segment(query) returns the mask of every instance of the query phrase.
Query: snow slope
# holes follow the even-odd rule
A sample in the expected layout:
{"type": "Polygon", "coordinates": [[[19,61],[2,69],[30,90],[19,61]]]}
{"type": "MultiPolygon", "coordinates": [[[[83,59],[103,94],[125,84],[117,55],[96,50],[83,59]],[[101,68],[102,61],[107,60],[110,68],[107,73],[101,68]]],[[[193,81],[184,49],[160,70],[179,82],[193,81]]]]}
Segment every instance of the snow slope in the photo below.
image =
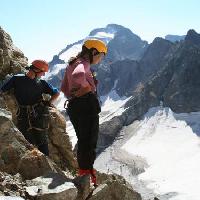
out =
{"type": "Polygon", "coordinates": [[[200,112],[190,113],[175,114],[168,108],[163,108],[157,107],[149,110],[145,115],[143,120],[135,122],[122,130],[118,139],[120,140],[120,144],[116,145],[119,141],[117,141],[106,151],[98,157],[95,163],[96,168],[102,171],[111,171],[122,175],[137,188],[139,192],[143,193],[143,199],[150,199],[155,193],[162,200],[166,199],[175,200],[200,200],[200,194],[199,188],[200,184],[200,175],[199,171],[200,167],[200,140],[198,136],[200,132],[200,112]]]}
{"type": "Polygon", "coordinates": [[[200,166],[200,140],[194,131],[194,130],[199,132],[200,129],[196,129],[199,125],[200,113],[182,114],[175,114],[168,108],[161,110],[154,108],[147,113],[143,121],[141,121],[141,127],[137,132],[122,148],[133,155],[139,155],[145,159],[149,165],[145,172],[139,175],[139,179],[147,182],[147,186],[159,194],[163,194],[172,192],[176,192],[178,194],[171,198],[171,200],[200,200],[200,192],[199,188],[200,184],[200,176],[199,172],[200,166]],[[186,118],[186,121],[182,120],[186,118]]]}

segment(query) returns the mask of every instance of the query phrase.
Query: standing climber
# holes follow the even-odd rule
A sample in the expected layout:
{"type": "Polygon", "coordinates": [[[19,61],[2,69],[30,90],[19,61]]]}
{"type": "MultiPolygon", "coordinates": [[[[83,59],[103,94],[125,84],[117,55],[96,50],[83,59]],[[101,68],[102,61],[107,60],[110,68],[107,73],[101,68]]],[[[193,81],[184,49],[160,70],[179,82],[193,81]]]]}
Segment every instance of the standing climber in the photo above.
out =
{"type": "Polygon", "coordinates": [[[27,68],[28,72],[25,74],[21,74],[15,75],[1,87],[1,92],[5,92],[14,89],[14,95],[16,99],[18,104],[17,121],[17,126],[24,136],[30,143],[34,145],[42,152],[46,155],[49,155],[48,146],[48,138],[49,116],[49,109],[48,109],[51,104],[59,95],[58,89],[54,88],[44,80],[40,80],[41,76],[43,76],[48,70],[48,63],[43,60],[34,60],[31,66],[27,68]],[[51,97],[49,101],[44,101],[42,94],[49,94],[51,97]]]}
{"type": "Polygon", "coordinates": [[[95,80],[93,76],[91,71],[90,66],[94,64],[99,64],[104,57],[107,52],[107,48],[104,42],[100,40],[94,39],[87,39],[82,46],[82,50],[76,57],[71,59],[67,68],[65,74],[61,87],[61,90],[69,100],[67,111],[71,121],[74,127],[78,141],[77,158],[79,166],[79,176],[86,175],[90,175],[92,183],[95,185],[97,184],[96,180],[95,171],[93,168],[94,161],[96,157],[96,152],[95,152],[97,143],[99,128],[99,119],[100,107],[99,102],[97,98],[95,80]]]}

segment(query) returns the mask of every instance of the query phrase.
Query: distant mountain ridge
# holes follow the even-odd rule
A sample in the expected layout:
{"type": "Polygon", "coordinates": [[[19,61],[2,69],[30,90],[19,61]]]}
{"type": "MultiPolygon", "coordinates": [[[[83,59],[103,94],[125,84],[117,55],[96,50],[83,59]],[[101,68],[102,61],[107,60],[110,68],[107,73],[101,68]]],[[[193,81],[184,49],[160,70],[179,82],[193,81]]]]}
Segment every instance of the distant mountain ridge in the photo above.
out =
{"type": "Polygon", "coordinates": [[[170,41],[174,43],[174,42],[178,42],[185,39],[185,35],[180,36],[178,35],[169,35],[171,34],[167,35],[166,34],[165,39],[170,41]]]}
{"type": "MultiPolygon", "coordinates": [[[[100,83],[98,87],[98,92],[100,96],[104,96],[114,89],[119,96],[130,96],[135,95],[135,90],[136,90],[143,85],[145,86],[148,82],[152,82],[161,72],[166,66],[171,66],[173,61],[172,60],[180,56],[183,62],[182,65],[186,66],[187,69],[191,69],[196,64],[192,63],[192,59],[198,59],[190,49],[192,49],[198,52],[198,46],[200,46],[199,34],[193,30],[189,30],[184,40],[176,43],[170,41],[162,38],[155,38],[153,42],[150,45],[140,39],[141,38],[130,31],[130,30],[119,25],[111,24],[103,28],[98,28],[91,31],[88,37],[100,38],[108,43],[108,54],[103,62],[99,65],[94,67],[94,69],[97,73],[97,77],[100,83]],[[190,68],[189,67],[187,62],[190,62],[190,68]],[[191,57],[191,61],[189,61],[189,57],[191,57]],[[132,56],[137,54],[137,56],[132,56]]],[[[72,45],[69,45],[56,56],[55,55],[52,62],[56,73],[54,73],[49,77],[49,81],[59,88],[66,65],[61,56],[71,54],[67,54],[73,47],[77,52],[84,40],[80,40],[72,45]]],[[[166,95],[172,92],[168,84],[168,88],[163,88],[167,92],[162,92],[158,95],[160,99],[165,99],[165,103],[171,106],[174,111],[182,111],[185,109],[178,106],[177,100],[173,102],[171,97],[169,100],[166,95]]],[[[170,72],[174,74],[174,70],[179,68],[180,62],[176,62],[176,67],[170,72]]],[[[186,105],[187,109],[186,110],[196,110],[196,108],[186,105]]],[[[192,70],[198,70],[197,66],[192,70]]],[[[177,74],[181,82],[181,76],[177,74]]],[[[162,77],[164,81],[167,77],[162,77]]],[[[157,85],[161,87],[163,83],[157,85]]],[[[180,67],[180,71],[184,68],[180,67]]],[[[192,71],[190,76],[193,76],[192,71]]],[[[182,87],[176,89],[180,90],[182,87]]],[[[158,92],[161,90],[157,88],[158,92]]],[[[184,97],[181,101],[184,101],[184,97]]],[[[197,107],[197,105],[193,102],[197,107]]]]}
{"type": "MultiPolygon", "coordinates": [[[[153,43],[150,44],[143,58],[137,64],[130,61],[128,65],[129,67],[134,66],[134,78],[128,79],[127,83],[120,71],[118,77],[121,77],[122,83],[121,81],[122,86],[117,87],[115,91],[122,90],[124,95],[128,90],[128,96],[132,97],[127,101],[125,105],[126,110],[119,116],[114,117],[109,121],[105,122],[101,125],[99,145],[101,148],[105,145],[109,145],[115,138],[123,126],[126,126],[130,124],[134,121],[141,118],[150,108],[162,105],[170,108],[177,113],[187,113],[200,111],[200,106],[199,102],[200,94],[200,55],[200,45],[198,42],[200,38],[200,35],[194,31],[189,30],[186,36],[186,40],[176,43],[171,43],[163,39],[155,39],[153,43]],[[142,72],[141,69],[147,67],[155,66],[155,71],[147,76],[142,72]],[[154,59],[150,56],[151,59],[147,59],[149,54],[152,53],[152,56],[157,54],[157,51],[164,52],[154,59]],[[159,43],[160,51],[155,43],[159,43]],[[128,86],[125,90],[124,87],[127,84],[128,86]],[[137,80],[138,77],[138,81],[134,82],[133,79],[137,80]],[[146,54],[147,58],[144,58],[146,54]],[[112,123],[112,129],[110,127],[112,123]]],[[[120,66],[127,69],[127,61],[121,61],[120,66]]],[[[129,70],[126,74],[129,75],[133,72],[129,70]]],[[[114,63],[115,67],[117,68],[117,63],[114,63]]]]}

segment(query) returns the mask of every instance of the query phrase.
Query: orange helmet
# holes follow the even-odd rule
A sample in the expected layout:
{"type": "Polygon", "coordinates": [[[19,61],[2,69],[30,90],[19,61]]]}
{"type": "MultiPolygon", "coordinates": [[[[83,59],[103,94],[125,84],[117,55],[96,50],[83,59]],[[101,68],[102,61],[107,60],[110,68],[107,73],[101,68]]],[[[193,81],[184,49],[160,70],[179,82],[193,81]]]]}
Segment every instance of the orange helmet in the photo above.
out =
{"type": "Polygon", "coordinates": [[[48,72],[48,68],[49,66],[47,62],[43,60],[34,60],[31,64],[36,68],[44,72],[48,72]]]}

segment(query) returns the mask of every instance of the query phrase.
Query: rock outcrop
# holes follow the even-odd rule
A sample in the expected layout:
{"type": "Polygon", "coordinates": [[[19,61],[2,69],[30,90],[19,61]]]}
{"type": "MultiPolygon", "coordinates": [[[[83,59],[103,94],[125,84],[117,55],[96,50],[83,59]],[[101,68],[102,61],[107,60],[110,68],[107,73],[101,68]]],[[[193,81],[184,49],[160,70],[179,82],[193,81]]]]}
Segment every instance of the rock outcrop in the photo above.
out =
{"type": "Polygon", "coordinates": [[[125,180],[125,179],[120,176],[115,174],[109,175],[102,173],[98,173],[97,176],[98,179],[97,179],[101,184],[95,189],[91,195],[90,200],[99,200],[103,199],[114,200],[122,200],[120,199],[126,200],[130,200],[128,199],[135,200],[142,200],[141,196],[135,191],[133,189],[125,180]]]}
{"type": "Polygon", "coordinates": [[[26,192],[24,186],[25,188],[26,184],[23,180],[20,174],[13,175],[13,176],[4,172],[0,172],[0,197],[4,196],[8,196],[23,197],[18,199],[26,199],[26,192]]]}
{"type": "Polygon", "coordinates": [[[66,170],[68,169],[74,171],[77,169],[77,160],[76,162],[75,156],[72,150],[72,145],[70,141],[70,139],[67,133],[66,132],[66,123],[65,119],[61,113],[56,109],[51,107],[50,112],[50,120],[49,139],[49,147],[50,157],[61,169],[66,170]]]}
{"type": "Polygon", "coordinates": [[[0,197],[5,196],[5,198],[8,197],[21,200],[23,199],[28,200],[89,200],[119,200],[123,199],[128,200],[141,200],[141,196],[131,188],[131,187],[121,176],[115,175],[98,174],[98,180],[101,182],[98,187],[88,190],[88,192],[85,191],[84,195],[76,188],[74,183],[73,183],[72,179],[68,178],[57,173],[51,173],[44,175],[46,176],[41,176],[31,180],[23,180],[20,174],[15,174],[17,175],[12,176],[6,173],[0,172],[0,197]]]}
{"type": "Polygon", "coordinates": [[[3,79],[6,75],[11,73],[15,74],[21,72],[26,65],[28,60],[27,59],[24,55],[23,52],[13,45],[13,43],[11,38],[0,26],[0,79],[3,79]]]}
{"type": "Polygon", "coordinates": [[[6,172],[11,174],[15,174],[19,172],[25,179],[30,179],[44,174],[48,172],[58,171],[62,171],[53,163],[43,154],[36,149],[29,143],[27,141],[23,136],[17,129],[12,121],[11,113],[4,109],[0,109],[0,131],[1,129],[0,136],[0,171],[6,172]]]}

